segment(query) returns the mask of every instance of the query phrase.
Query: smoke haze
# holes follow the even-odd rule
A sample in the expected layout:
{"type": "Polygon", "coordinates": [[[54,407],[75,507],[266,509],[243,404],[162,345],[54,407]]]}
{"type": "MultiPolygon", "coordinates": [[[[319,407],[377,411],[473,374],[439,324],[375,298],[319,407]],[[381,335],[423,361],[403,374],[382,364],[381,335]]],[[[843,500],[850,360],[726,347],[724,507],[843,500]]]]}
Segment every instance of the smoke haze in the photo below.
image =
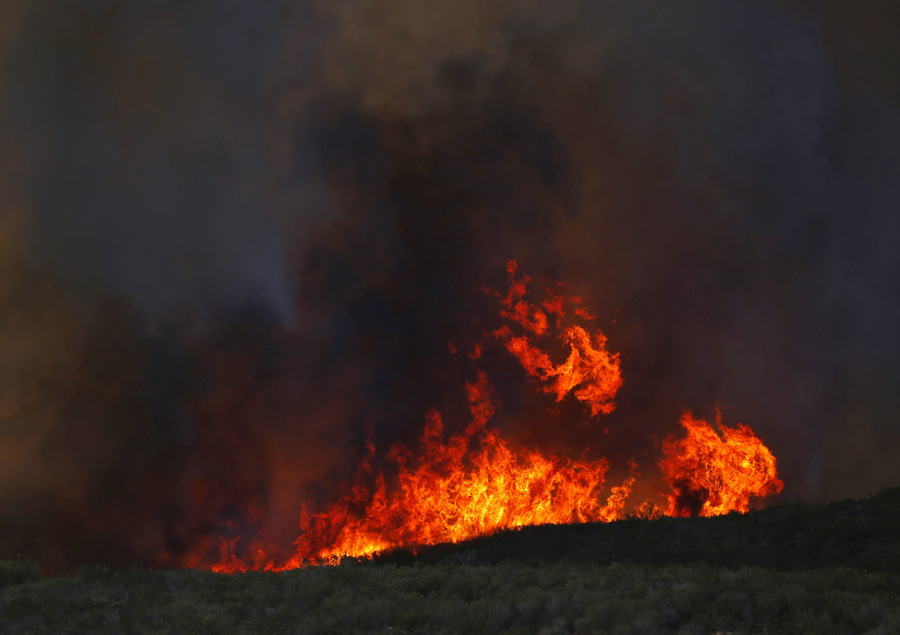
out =
{"type": "Polygon", "coordinates": [[[408,0],[169,2],[6,0],[0,17],[0,558],[22,554],[57,572],[88,562],[165,564],[214,544],[221,530],[252,525],[264,542],[290,548],[303,500],[327,499],[353,467],[368,434],[379,447],[416,437],[427,409],[440,408],[448,422],[464,420],[465,351],[493,327],[497,301],[482,288],[505,289],[504,261],[515,258],[538,290],[560,281],[587,301],[621,361],[625,380],[615,413],[595,423],[571,403],[558,406],[550,422],[536,412],[552,401],[532,390],[499,346],[482,358],[507,407],[496,422],[522,441],[582,450],[606,427],[597,450],[622,465],[676,429],[683,409],[750,424],[777,457],[786,500],[831,500],[900,484],[900,213],[900,101],[896,9],[889,3],[737,1],[719,5],[699,1],[427,2],[408,0]]]}

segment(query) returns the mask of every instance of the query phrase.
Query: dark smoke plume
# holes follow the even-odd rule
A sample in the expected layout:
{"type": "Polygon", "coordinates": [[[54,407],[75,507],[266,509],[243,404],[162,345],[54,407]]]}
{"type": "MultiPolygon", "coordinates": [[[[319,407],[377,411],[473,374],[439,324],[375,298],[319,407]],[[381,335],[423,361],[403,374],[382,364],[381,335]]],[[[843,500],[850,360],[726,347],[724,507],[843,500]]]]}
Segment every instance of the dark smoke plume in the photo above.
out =
{"type": "Polygon", "coordinates": [[[505,406],[496,423],[522,442],[581,452],[587,446],[621,466],[673,431],[684,408],[750,424],[777,456],[787,499],[818,500],[860,495],[900,483],[900,336],[900,214],[900,102],[896,11],[889,3],[737,2],[415,2],[402,0],[179,2],[7,0],[0,16],[0,557],[28,556],[57,572],[88,562],[184,564],[184,554],[214,553],[218,537],[251,530],[275,552],[289,550],[305,500],[327,500],[353,467],[368,434],[379,447],[416,438],[426,410],[439,407],[448,423],[465,421],[465,350],[495,326],[496,300],[482,288],[504,289],[504,261],[515,257],[538,291],[560,280],[587,300],[622,363],[625,380],[615,413],[595,423],[573,404],[554,405],[533,390],[499,347],[483,355],[505,406]]]}

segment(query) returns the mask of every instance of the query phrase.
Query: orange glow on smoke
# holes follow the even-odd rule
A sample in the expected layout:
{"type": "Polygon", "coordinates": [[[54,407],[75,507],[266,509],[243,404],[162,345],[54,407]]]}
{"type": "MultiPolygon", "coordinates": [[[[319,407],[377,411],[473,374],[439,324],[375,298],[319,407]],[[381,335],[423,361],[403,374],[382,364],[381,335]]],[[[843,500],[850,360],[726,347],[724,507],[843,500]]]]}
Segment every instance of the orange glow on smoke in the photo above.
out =
{"type": "MultiPolygon", "coordinates": [[[[717,423],[720,432],[686,412],[680,422],[688,435],[664,441],[659,468],[672,492],[655,499],[667,507],[663,511],[652,501],[628,502],[638,475],[636,463],[629,462],[630,475],[623,483],[606,489],[608,459],[577,460],[532,448],[516,448],[488,424],[501,404],[484,370],[477,370],[477,380],[466,386],[471,418],[467,426],[457,434],[446,435],[441,414],[434,410],[428,413],[417,449],[394,445],[378,469],[376,449],[370,441],[353,477],[342,486],[340,498],[316,511],[305,506],[292,556],[274,563],[263,549],[240,536],[220,541],[221,559],[210,568],[223,573],[253,569],[283,570],[311,564],[336,563],[343,556],[367,556],[396,547],[456,542],[508,528],[551,523],[609,522],[623,518],[628,508],[650,515],[715,515],[750,509],[751,501],[779,493],[784,485],[777,477],[774,457],[749,427],[739,424],[734,430],[717,423]]],[[[511,287],[505,296],[492,291],[502,302],[501,316],[508,322],[492,333],[518,361],[540,390],[562,400],[570,393],[596,417],[613,411],[615,394],[622,385],[618,354],[608,352],[604,334],[583,324],[595,319],[579,299],[548,292],[549,299],[537,304],[528,301],[530,278],[517,278],[517,263],[512,261],[507,264],[511,287]],[[556,354],[565,361],[552,361],[556,354]]],[[[467,356],[471,364],[480,360],[485,343],[474,344],[467,356]]],[[[194,564],[197,556],[188,556],[184,562],[194,564]]],[[[447,343],[454,355],[458,346],[447,343]]]]}
{"type": "Polygon", "coordinates": [[[747,425],[738,424],[734,429],[722,425],[717,421],[721,436],[706,422],[685,412],[680,422],[688,434],[683,439],[669,439],[662,445],[666,457],[659,465],[672,489],[667,514],[673,516],[716,516],[734,511],[748,512],[752,497],[762,498],[780,493],[784,485],[777,477],[775,457],[747,425]]]}

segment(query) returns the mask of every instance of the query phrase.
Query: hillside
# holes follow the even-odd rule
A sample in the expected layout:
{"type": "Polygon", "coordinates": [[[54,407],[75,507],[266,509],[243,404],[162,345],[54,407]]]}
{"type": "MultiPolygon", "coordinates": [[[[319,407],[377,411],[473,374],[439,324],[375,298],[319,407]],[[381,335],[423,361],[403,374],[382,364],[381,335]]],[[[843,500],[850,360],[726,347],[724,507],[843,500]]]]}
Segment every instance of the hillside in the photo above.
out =
{"type": "Polygon", "coordinates": [[[532,527],[452,545],[386,554],[373,561],[346,560],[340,567],[315,567],[276,574],[258,572],[231,576],[191,570],[146,570],[110,571],[100,566],[84,567],[71,577],[40,580],[35,566],[25,562],[0,562],[0,633],[720,633],[900,633],[900,487],[861,501],[843,501],[821,506],[789,505],[748,514],[711,518],[631,520],[610,524],[532,527]]]}
{"type": "Polygon", "coordinates": [[[783,570],[829,567],[846,567],[900,574],[900,490],[899,486],[864,500],[846,500],[818,506],[798,504],[778,506],[747,514],[732,514],[710,518],[661,518],[654,520],[631,519],[614,523],[534,526],[475,539],[464,543],[420,548],[416,556],[404,551],[384,555],[377,560],[390,563],[435,562],[447,557],[472,558],[483,564],[496,564],[510,560],[536,563],[566,559],[600,564],[617,563],[664,565],[702,562],[722,566],[757,566],[783,570]]]}

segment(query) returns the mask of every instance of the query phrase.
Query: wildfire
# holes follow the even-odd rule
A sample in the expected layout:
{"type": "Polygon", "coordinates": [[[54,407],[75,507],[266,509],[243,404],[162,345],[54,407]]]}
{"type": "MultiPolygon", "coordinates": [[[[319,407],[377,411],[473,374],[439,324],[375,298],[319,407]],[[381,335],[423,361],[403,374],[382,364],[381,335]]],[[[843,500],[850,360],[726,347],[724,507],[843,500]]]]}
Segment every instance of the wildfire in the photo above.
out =
{"type": "Polygon", "coordinates": [[[390,495],[382,473],[375,478],[374,492],[365,486],[370,466],[366,461],[344,498],[331,508],[308,519],[287,568],[299,566],[305,561],[327,562],[341,555],[361,556],[396,546],[459,541],[503,529],[535,524],[611,520],[619,517],[629,484],[623,485],[604,503],[601,494],[608,465],[607,460],[577,461],[531,451],[516,451],[493,430],[484,427],[498,404],[482,372],[477,383],[468,386],[472,421],[463,433],[444,439],[443,423],[439,412],[429,412],[419,454],[397,445],[389,455],[399,469],[397,490],[390,495]]]}
{"type": "Polygon", "coordinates": [[[705,421],[695,418],[689,412],[682,415],[681,424],[688,433],[684,439],[669,439],[662,445],[666,457],[659,464],[671,489],[667,514],[673,516],[716,516],[734,511],[748,512],[752,497],[762,498],[780,493],[784,485],[777,477],[775,458],[749,427],[741,424],[734,429],[722,426],[720,416],[717,421],[722,437],[705,421]]]}
{"type": "MultiPolygon", "coordinates": [[[[618,354],[610,354],[605,347],[607,339],[598,329],[592,336],[583,326],[575,325],[562,329],[557,337],[570,351],[565,361],[556,365],[549,355],[535,344],[535,339],[545,335],[549,327],[548,312],[562,324],[566,317],[566,298],[555,296],[542,304],[544,311],[524,300],[530,280],[526,275],[516,280],[517,262],[511,260],[507,265],[511,280],[509,293],[503,300],[505,310],[500,314],[521,326],[526,333],[516,336],[507,324],[493,333],[519,361],[529,375],[540,382],[544,391],[557,397],[557,402],[573,391],[576,398],[590,407],[592,416],[611,413],[615,407],[613,400],[622,383],[618,354]]],[[[589,320],[592,316],[581,307],[575,306],[576,315],[589,320]]],[[[580,303],[576,297],[568,303],[580,303]]]]}
{"type": "MultiPolygon", "coordinates": [[[[221,540],[221,559],[211,569],[225,573],[255,569],[283,570],[311,564],[335,563],[343,556],[366,556],[397,547],[456,542],[504,529],[536,524],[611,521],[623,518],[638,474],[635,462],[629,463],[630,477],[606,491],[607,459],[576,460],[531,448],[516,448],[488,424],[501,404],[484,370],[477,370],[477,379],[466,386],[471,420],[461,432],[446,436],[441,413],[430,411],[416,451],[399,444],[389,450],[384,469],[378,469],[376,447],[369,441],[366,454],[336,501],[316,511],[304,511],[292,556],[276,564],[257,546],[238,550],[242,537],[221,540]],[[244,558],[236,552],[255,554],[244,558]]],[[[517,262],[507,263],[511,287],[505,296],[492,291],[502,302],[501,317],[509,322],[492,333],[517,360],[541,390],[561,400],[570,394],[588,408],[593,418],[614,411],[616,394],[622,384],[619,355],[608,352],[604,334],[583,325],[594,318],[579,299],[548,292],[548,299],[538,305],[528,301],[530,278],[517,276],[517,262]],[[552,353],[562,350],[565,360],[554,363],[552,353]]],[[[660,498],[669,502],[664,514],[710,516],[749,509],[752,500],[780,493],[783,486],[776,473],[775,458],[749,427],[739,424],[734,430],[717,423],[720,432],[686,412],[680,421],[688,436],[665,441],[659,467],[672,492],[660,498]]],[[[478,343],[467,356],[472,364],[480,359],[484,344],[478,343]]],[[[660,510],[651,500],[632,508],[660,510]]]]}

